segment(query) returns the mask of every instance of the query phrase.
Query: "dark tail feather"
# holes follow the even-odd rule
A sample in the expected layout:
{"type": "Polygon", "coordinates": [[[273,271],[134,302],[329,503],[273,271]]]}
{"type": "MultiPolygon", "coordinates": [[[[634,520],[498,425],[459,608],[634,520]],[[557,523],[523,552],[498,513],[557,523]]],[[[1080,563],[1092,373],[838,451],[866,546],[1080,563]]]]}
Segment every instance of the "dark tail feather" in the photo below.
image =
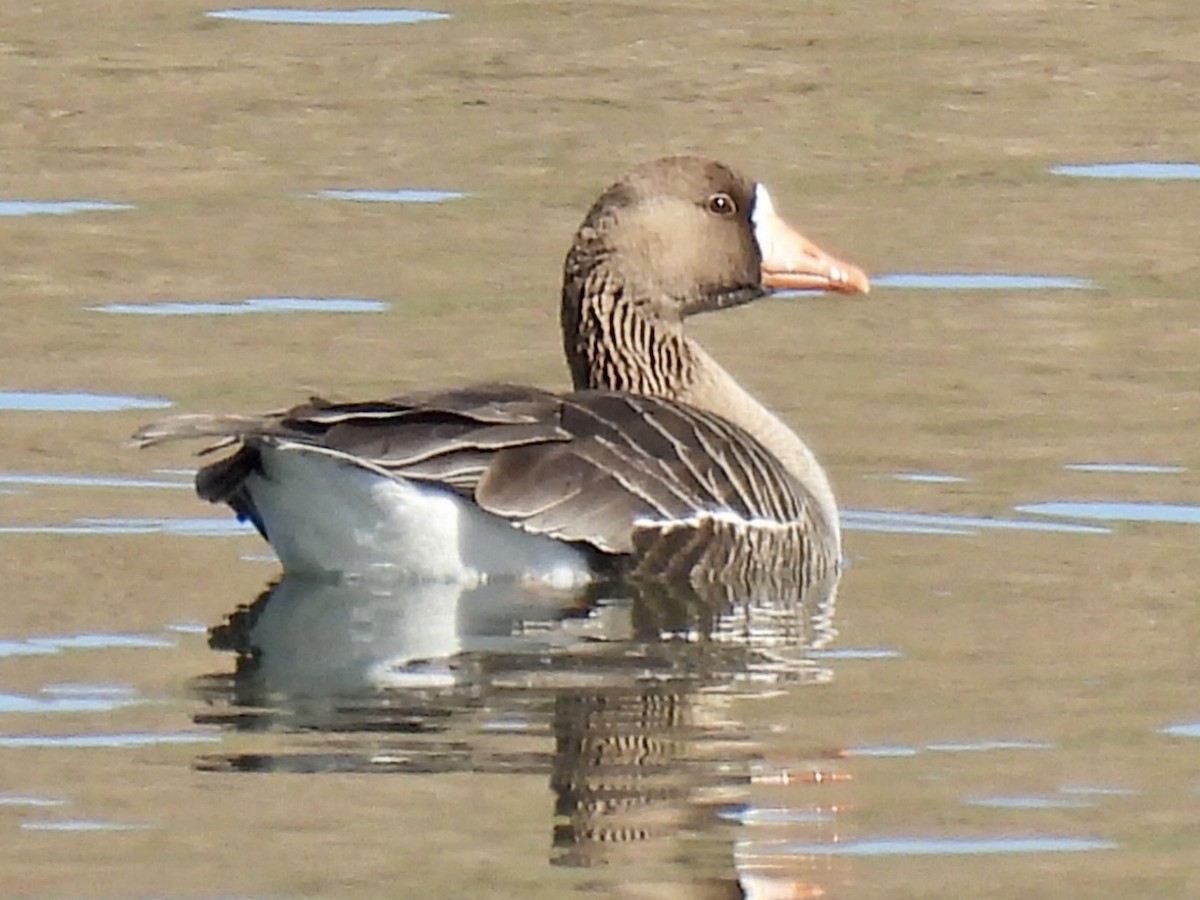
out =
{"type": "Polygon", "coordinates": [[[244,483],[250,475],[261,471],[261,460],[259,450],[252,446],[244,446],[236,453],[202,467],[196,475],[196,491],[201,498],[214,503],[227,503],[242,521],[250,521],[264,538],[268,538],[263,524],[244,483]]]}

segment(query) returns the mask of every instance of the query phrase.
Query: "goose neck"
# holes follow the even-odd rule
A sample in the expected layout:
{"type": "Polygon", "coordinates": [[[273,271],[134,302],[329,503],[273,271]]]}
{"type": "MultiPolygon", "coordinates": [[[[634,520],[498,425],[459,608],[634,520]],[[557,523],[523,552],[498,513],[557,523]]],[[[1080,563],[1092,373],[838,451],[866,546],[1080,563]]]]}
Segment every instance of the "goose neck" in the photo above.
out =
{"type": "Polygon", "coordinates": [[[664,318],[651,300],[635,293],[625,284],[608,273],[601,273],[599,278],[589,279],[579,297],[571,297],[564,291],[563,324],[564,347],[575,388],[616,390],[671,399],[680,397],[692,380],[692,352],[695,345],[684,336],[681,323],[664,318]]]}
{"type": "Polygon", "coordinates": [[[677,399],[718,415],[742,428],[753,436],[781,462],[793,479],[811,495],[828,530],[834,546],[835,558],[840,554],[840,529],[838,509],[831,482],[813,452],[797,433],[738,383],[736,379],[697,344],[689,341],[693,364],[693,380],[677,399]]]}

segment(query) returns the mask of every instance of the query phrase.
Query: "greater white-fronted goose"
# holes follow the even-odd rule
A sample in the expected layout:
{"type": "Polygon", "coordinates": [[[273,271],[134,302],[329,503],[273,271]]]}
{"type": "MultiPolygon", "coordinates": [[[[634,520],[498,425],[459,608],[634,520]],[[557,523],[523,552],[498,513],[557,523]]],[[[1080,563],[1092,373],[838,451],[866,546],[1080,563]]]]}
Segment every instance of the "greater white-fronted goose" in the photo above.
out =
{"type": "Polygon", "coordinates": [[[581,579],[615,571],[681,574],[706,566],[717,572],[733,557],[778,555],[814,578],[838,568],[841,550],[837,506],[827,477],[810,448],[683,331],[687,315],[743,305],[776,289],[814,289],[864,294],[870,288],[864,273],[818,249],[778,217],[766,189],[715,161],[674,156],[636,167],[601,195],[580,226],[565,262],[561,317],[564,347],[575,390],[564,394],[509,384],[415,392],[380,401],[334,403],[315,398],[284,412],[245,416],[184,415],[145,426],[133,438],[140,447],[181,438],[222,437],[212,449],[235,445],[236,452],[199,470],[196,490],[206,500],[226,503],[261,531],[290,573],[372,572],[445,579],[505,576],[581,579]]]}

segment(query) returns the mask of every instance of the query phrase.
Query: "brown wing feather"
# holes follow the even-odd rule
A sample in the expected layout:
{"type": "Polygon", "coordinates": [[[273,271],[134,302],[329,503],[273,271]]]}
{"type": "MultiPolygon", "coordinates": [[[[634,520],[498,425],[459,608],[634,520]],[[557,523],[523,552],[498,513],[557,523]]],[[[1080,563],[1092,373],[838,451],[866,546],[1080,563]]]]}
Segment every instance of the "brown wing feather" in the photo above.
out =
{"type": "Polygon", "coordinates": [[[260,417],[182,417],[149,426],[134,437],[143,443],[196,436],[231,436],[243,442],[241,450],[200,470],[197,488],[206,499],[229,502],[241,513],[256,518],[243,482],[258,466],[258,446],[263,443],[317,448],[350,464],[442,486],[474,500],[483,509],[509,519],[528,531],[591,545],[607,553],[633,553],[636,532],[707,512],[726,511],[746,520],[799,521],[813,514],[811,500],[770,453],[744,431],[716,416],[676,402],[616,392],[584,391],[561,395],[521,386],[489,385],[470,388],[416,393],[376,402],[341,404],[315,399],[287,411],[260,417]]]}

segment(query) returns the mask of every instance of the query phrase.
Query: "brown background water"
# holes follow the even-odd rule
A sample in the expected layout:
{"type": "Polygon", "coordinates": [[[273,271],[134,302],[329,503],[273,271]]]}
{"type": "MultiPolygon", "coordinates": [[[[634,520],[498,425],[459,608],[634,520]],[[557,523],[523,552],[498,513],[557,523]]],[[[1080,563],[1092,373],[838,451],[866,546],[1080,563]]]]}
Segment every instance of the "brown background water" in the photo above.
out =
{"type": "MultiPolygon", "coordinates": [[[[422,767],[396,762],[392,737],[254,696],[266,712],[246,727],[225,689],[234,659],[209,649],[202,630],[257,594],[275,570],[255,537],[50,532],[84,517],[221,517],[182,490],[0,483],[0,536],[4,594],[0,694],[0,894],[37,897],[394,896],[729,896],[758,876],[806,897],[1179,897],[1200,894],[1200,744],[1161,729],[1199,719],[1196,391],[1199,183],[1081,180],[1049,174],[1057,163],[1196,160],[1200,153],[1200,7],[1186,0],[1118,4],[1029,0],[701,4],[449,3],[449,21],[373,27],[272,25],[206,19],[204,3],[112,2],[0,6],[0,199],[96,199],[135,205],[133,210],[0,219],[0,390],[81,391],[169,398],[177,411],[270,409],[315,391],[345,399],[481,378],[564,384],[556,329],[558,272],[569,235],[595,194],[628,164],[672,152],[700,152],[738,165],[769,185],[779,207],[817,239],[874,272],[991,272],[1085,277],[1094,290],[986,291],[878,290],[867,299],[778,300],[696,322],[696,332],[725,364],[807,436],[826,462],[846,508],[1017,520],[1017,528],[958,526],[956,535],[850,529],[833,639],[814,676],[758,692],[723,688],[690,703],[689,724],[658,774],[685,784],[650,838],[616,841],[585,868],[553,864],[555,690],[512,682],[453,713],[422,767]],[[370,298],[390,303],[387,313],[158,317],[96,313],[96,305],[284,296],[370,298]],[[1111,521],[1108,534],[1034,530],[1016,506],[1062,500],[1191,504],[1191,523],[1111,521]],[[358,204],[309,197],[336,188],[460,190],[470,196],[441,204],[358,204]],[[1107,850],[954,854],[945,840],[1093,839],[1107,850]],[[313,757],[315,772],[235,772],[216,760],[313,757]],[[145,646],[41,649],[75,635],[141,634],[145,646]],[[1136,461],[1182,468],[1154,474],[1075,471],[1066,465],[1136,461]],[[136,702],[96,711],[54,701],[98,689],[136,702]],[[896,855],[832,855],[834,841],[864,852],[905,838],[896,855]],[[488,737],[514,716],[530,733],[488,737]],[[911,472],[951,475],[960,481],[898,481],[911,472]],[[320,761],[354,757],[350,772],[320,761]]],[[[194,463],[179,447],[137,455],[120,441],[153,411],[105,413],[0,411],[4,473],[143,478],[194,463]]]]}

